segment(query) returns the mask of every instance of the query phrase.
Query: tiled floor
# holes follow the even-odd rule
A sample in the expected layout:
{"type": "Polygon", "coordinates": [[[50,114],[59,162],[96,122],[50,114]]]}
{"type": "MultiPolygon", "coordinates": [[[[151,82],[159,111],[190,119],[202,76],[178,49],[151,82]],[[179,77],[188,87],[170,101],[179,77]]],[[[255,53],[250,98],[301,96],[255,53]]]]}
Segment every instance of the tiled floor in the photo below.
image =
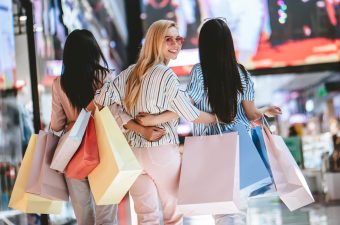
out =
{"type": "MultiPolygon", "coordinates": [[[[291,212],[280,202],[278,198],[274,197],[264,198],[252,199],[249,201],[248,216],[248,221],[247,225],[340,225],[340,203],[336,204],[335,203],[321,204],[314,204],[304,208],[291,212]]],[[[214,221],[212,220],[211,216],[201,216],[199,217],[186,218],[184,225],[214,225],[214,221]]]]}

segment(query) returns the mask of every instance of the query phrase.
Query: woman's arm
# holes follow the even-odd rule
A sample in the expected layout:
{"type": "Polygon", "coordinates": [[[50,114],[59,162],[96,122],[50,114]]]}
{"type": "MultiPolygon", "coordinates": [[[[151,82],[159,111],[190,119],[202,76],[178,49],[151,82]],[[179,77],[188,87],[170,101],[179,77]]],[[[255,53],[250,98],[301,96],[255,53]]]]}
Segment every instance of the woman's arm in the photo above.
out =
{"type": "Polygon", "coordinates": [[[211,114],[206,112],[200,111],[199,117],[193,121],[191,122],[196,123],[204,124],[217,123],[215,114],[211,114]]]}
{"type": "Polygon", "coordinates": [[[135,120],[136,120],[137,123],[144,126],[154,126],[171,121],[172,120],[178,119],[179,117],[177,114],[171,111],[166,111],[162,113],[157,115],[153,114],[145,113],[142,112],[137,115],[135,120]]]}
{"type": "Polygon", "coordinates": [[[268,116],[269,117],[274,117],[278,115],[281,115],[282,113],[280,108],[276,106],[271,106],[260,108],[258,109],[255,105],[254,100],[255,102],[255,94],[254,83],[249,72],[245,70],[243,66],[241,68],[241,72],[240,72],[243,91],[241,99],[243,108],[247,117],[250,121],[254,121],[259,119],[264,115],[268,116]]]}
{"type": "Polygon", "coordinates": [[[60,83],[60,78],[56,78],[53,82],[52,87],[52,107],[51,118],[50,127],[53,131],[58,132],[65,129],[65,128],[67,124],[67,119],[66,114],[61,103],[60,97],[59,94],[61,90],[60,83]]]}
{"type": "MultiPolygon", "coordinates": [[[[157,115],[145,113],[139,113],[136,118],[136,122],[141,125],[146,126],[154,126],[171,121],[172,120],[177,119],[180,117],[175,112],[169,111],[167,111],[157,115]]],[[[216,118],[214,114],[207,113],[202,111],[200,111],[199,117],[193,121],[191,122],[196,123],[201,123],[205,124],[214,123],[216,122],[216,118]]]]}
{"type": "Polygon", "coordinates": [[[135,132],[139,134],[144,138],[149,141],[157,141],[163,137],[166,133],[166,131],[158,127],[152,126],[144,126],[140,125],[133,120],[131,120],[125,124],[124,127],[124,128],[135,132]]]}
{"type": "Polygon", "coordinates": [[[274,117],[278,115],[281,115],[282,113],[281,109],[279,107],[275,106],[264,107],[259,109],[255,107],[254,101],[249,101],[243,100],[242,103],[245,113],[247,117],[250,121],[254,121],[259,119],[264,115],[268,116],[269,117],[274,117]]]}
{"type": "Polygon", "coordinates": [[[113,105],[108,106],[117,123],[123,132],[129,131],[133,131],[145,138],[146,140],[151,141],[157,141],[162,137],[164,136],[166,132],[162,129],[157,127],[148,127],[140,125],[134,121],[132,117],[124,111],[123,107],[117,104],[113,104],[113,105]]]}

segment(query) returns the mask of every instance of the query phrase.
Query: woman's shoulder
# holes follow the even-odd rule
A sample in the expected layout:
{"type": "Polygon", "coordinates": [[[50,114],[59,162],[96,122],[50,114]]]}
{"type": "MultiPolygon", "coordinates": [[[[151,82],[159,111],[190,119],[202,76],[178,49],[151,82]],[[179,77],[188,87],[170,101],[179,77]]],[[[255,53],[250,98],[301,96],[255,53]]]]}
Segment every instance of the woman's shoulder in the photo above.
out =
{"type": "Polygon", "coordinates": [[[200,63],[198,63],[194,65],[191,70],[191,74],[202,75],[203,75],[202,72],[202,68],[200,63]]]}
{"type": "Polygon", "coordinates": [[[201,69],[201,65],[202,64],[198,63],[194,65],[192,69],[193,70],[201,70],[202,68],[201,69]]]}
{"type": "Polygon", "coordinates": [[[242,85],[245,86],[247,86],[253,83],[252,77],[250,72],[246,70],[244,66],[240,64],[239,63],[238,68],[240,77],[242,85]]]}
{"type": "Polygon", "coordinates": [[[238,69],[241,79],[247,79],[251,78],[251,75],[242,64],[238,64],[238,69]]]}
{"type": "Polygon", "coordinates": [[[153,72],[169,72],[174,73],[171,68],[163,64],[157,64],[153,66],[150,71],[153,72]]]}
{"type": "Polygon", "coordinates": [[[111,75],[111,81],[113,81],[117,82],[122,80],[126,80],[128,78],[135,66],[135,64],[130,65],[128,68],[127,68],[123,70],[117,74],[115,73],[111,75]]]}
{"type": "Polygon", "coordinates": [[[129,66],[125,69],[120,72],[116,77],[123,76],[125,75],[123,74],[130,74],[133,69],[135,68],[136,64],[133,64],[129,66]]]}
{"type": "Polygon", "coordinates": [[[150,68],[148,73],[151,74],[152,74],[153,77],[157,79],[158,77],[159,79],[163,80],[166,80],[170,78],[178,79],[177,76],[171,68],[163,64],[157,64],[150,68]],[[167,79],[163,79],[160,78],[165,78],[167,79]]]}

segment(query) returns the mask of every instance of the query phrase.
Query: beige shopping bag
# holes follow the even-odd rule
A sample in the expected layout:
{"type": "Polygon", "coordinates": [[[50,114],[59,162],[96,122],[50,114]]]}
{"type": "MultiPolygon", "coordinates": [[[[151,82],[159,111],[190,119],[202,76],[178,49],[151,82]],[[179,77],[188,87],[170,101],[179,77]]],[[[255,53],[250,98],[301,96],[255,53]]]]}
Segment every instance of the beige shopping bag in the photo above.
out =
{"type": "Polygon", "coordinates": [[[69,197],[67,186],[65,180],[64,175],[50,168],[51,161],[59,140],[59,137],[49,132],[41,131],[39,133],[34,154],[32,161],[32,165],[30,171],[27,185],[26,190],[29,193],[35,194],[43,197],[55,200],[59,200],[68,201],[69,197]]]}
{"type": "Polygon", "coordinates": [[[14,187],[12,193],[9,204],[9,207],[14,209],[19,210],[25,213],[51,214],[57,214],[61,213],[62,207],[63,202],[61,201],[52,200],[45,198],[32,194],[26,193],[25,191],[27,184],[33,158],[37,141],[38,135],[33,134],[28,145],[25,155],[22,161],[14,187]]]}
{"type": "Polygon", "coordinates": [[[239,137],[237,132],[233,132],[220,135],[202,136],[188,137],[185,139],[184,148],[180,178],[178,200],[178,210],[185,215],[198,215],[221,214],[231,214],[239,212],[240,180],[239,151],[239,137]]]}
{"type": "Polygon", "coordinates": [[[137,178],[142,171],[141,167],[133,153],[125,137],[121,131],[109,109],[106,107],[100,111],[97,109],[94,115],[95,125],[99,151],[100,163],[88,176],[90,187],[97,205],[117,204],[121,201],[137,178]]]}
{"type": "Polygon", "coordinates": [[[280,198],[291,211],[295,210],[302,207],[314,202],[314,199],[303,175],[295,160],[294,159],[284,141],[280,136],[271,134],[271,133],[267,127],[263,126],[263,134],[266,147],[267,151],[268,159],[272,173],[277,192],[280,198]]]}

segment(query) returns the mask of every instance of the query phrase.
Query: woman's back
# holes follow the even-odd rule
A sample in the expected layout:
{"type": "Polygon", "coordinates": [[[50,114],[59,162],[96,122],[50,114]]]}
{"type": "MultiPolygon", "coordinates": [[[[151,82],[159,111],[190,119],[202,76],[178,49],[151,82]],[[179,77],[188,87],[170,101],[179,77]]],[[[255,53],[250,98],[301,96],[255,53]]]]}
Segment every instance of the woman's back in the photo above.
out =
{"type": "Polygon", "coordinates": [[[102,85],[109,72],[108,65],[94,36],[90,31],[84,29],[82,30],[75,30],[70,33],[66,40],[63,55],[63,67],[61,76],[55,79],[52,86],[52,105],[51,128],[55,131],[63,130],[67,124],[75,121],[81,109],[86,108],[93,99],[96,90],[102,87],[102,85]],[[102,62],[104,66],[101,65],[102,62]]]}
{"type": "MultiPolygon", "coordinates": [[[[67,96],[61,85],[61,77],[57,77],[53,82],[52,87],[52,107],[51,126],[52,130],[56,131],[60,131],[61,130],[68,124],[75,122],[80,112],[72,103],[70,99],[67,96]]],[[[111,79],[111,75],[107,75],[106,79],[96,85],[96,89],[100,89],[105,81],[107,81],[111,79]]],[[[82,86],[82,83],[77,84],[82,86]]]]}
{"type": "MultiPolygon", "coordinates": [[[[208,92],[204,87],[204,78],[201,66],[200,64],[196,64],[193,68],[190,74],[191,78],[187,88],[188,93],[195,103],[195,105],[199,110],[211,113],[213,113],[211,107],[209,103],[208,92]]],[[[250,127],[250,123],[245,113],[242,103],[243,100],[254,101],[254,91],[253,82],[251,79],[250,74],[245,74],[246,71],[239,68],[239,72],[243,91],[243,94],[238,92],[237,105],[237,112],[233,122],[226,124],[221,124],[223,130],[228,130],[232,128],[236,123],[241,123],[248,128],[250,127]]],[[[218,128],[216,124],[204,125],[206,124],[194,124],[193,135],[217,134],[219,132],[218,128]]],[[[220,103],[223,104],[223,102],[220,103]]]]}

